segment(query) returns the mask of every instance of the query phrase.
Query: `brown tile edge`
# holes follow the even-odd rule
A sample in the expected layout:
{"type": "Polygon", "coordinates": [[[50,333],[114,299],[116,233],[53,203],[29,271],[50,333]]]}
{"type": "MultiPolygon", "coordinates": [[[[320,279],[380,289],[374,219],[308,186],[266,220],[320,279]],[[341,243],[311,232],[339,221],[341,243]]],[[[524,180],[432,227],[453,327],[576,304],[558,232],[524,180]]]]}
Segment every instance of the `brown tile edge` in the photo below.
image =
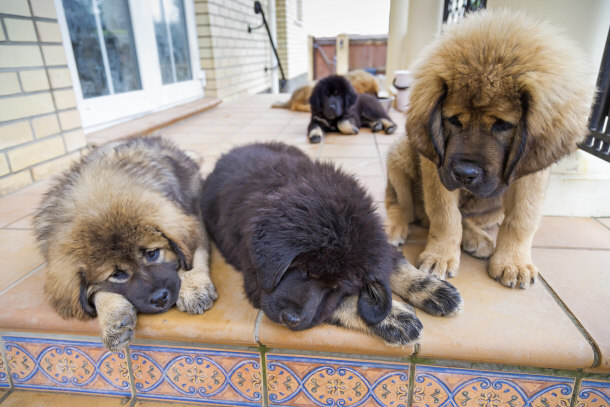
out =
{"type": "Polygon", "coordinates": [[[592,349],[594,358],[591,368],[598,367],[601,363],[601,350],[590,334],[564,302],[558,294],[553,289],[547,281],[540,275],[538,281],[540,281],[549,293],[566,315],[572,322],[576,328],[590,345],[592,349]]]}
{"type": "Polygon", "coordinates": [[[197,114],[211,109],[221,103],[221,99],[209,97],[195,100],[163,110],[150,113],[104,129],[90,133],[85,136],[88,142],[88,147],[94,147],[114,140],[121,139],[133,136],[150,134],[160,129],[197,114]],[[176,114],[167,119],[146,125],[145,123],[148,119],[157,115],[170,113],[176,110],[176,114]],[[208,102],[200,106],[192,107],[202,103],[203,99],[208,102]],[[108,137],[107,133],[112,133],[113,137],[108,137]],[[135,122],[136,128],[132,128],[135,122]],[[184,110],[180,114],[179,110],[184,110]]]}

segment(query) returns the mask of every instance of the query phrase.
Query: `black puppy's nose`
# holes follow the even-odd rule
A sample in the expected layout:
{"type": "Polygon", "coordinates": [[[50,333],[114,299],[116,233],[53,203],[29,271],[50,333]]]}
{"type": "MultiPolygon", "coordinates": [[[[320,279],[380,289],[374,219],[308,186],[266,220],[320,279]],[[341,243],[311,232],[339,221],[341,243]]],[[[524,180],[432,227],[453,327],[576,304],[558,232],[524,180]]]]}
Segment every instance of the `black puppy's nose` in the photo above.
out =
{"type": "Polygon", "coordinates": [[[281,315],[281,319],[282,323],[289,327],[294,327],[298,325],[301,321],[301,317],[297,315],[290,311],[283,311],[281,315]]]}
{"type": "Polygon", "coordinates": [[[337,104],[335,103],[331,103],[329,107],[332,112],[336,113],[337,111],[337,104]]]}
{"type": "Polygon", "coordinates": [[[478,180],[483,172],[481,168],[471,163],[464,162],[460,162],[453,165],[452,168],[453,174],[457,181],[461,182],[462,184],[467,185],[471,184],[478,180]]]}
{"type": "Polygon", "coordinates": [[[167,304],[169,297],[169,290],[165,288],[163,288],[154,292],[151,296],[149,301],[150,303],[158,308],[164,308],[167,304]]]}

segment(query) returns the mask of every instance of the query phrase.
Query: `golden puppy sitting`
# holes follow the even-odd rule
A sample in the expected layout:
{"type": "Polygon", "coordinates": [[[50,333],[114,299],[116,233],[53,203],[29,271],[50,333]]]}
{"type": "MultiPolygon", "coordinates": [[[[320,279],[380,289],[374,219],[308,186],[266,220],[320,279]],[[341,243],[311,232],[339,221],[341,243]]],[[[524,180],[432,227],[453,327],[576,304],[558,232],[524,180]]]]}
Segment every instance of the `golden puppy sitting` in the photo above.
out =
{"type": "Polygon", "coordinates": [[[103,344],[114,352],[125,347],[133,337],[136,321],[136,312],[149,313],[164,312],[176,304],[181,311],[199,314],[210,308],[217,297],[215,288],[209,276],[209,244],[197,203],[202,186],[198,164],[169,142],[157,137],[132,139],[103,146],[95,150],[63,174],[45,196],[35,218],[38,243],[46,261],[48,270],[45,292],[52,306],[64,318],[88,319],[97,316],[101,327],[103,344]]]}
{"type": "Polygon", "coordinates": [[[508,287],[527,288],[538,276],[531,259],[531,247],[534,234],[538,226],[550,165],[574,150],[587,133],[587,122],[594,92],[594,75],[590,74],[583,55],[574,44],[544,22],[537,21],[522,13],[505,10],[487,11],[472,14],[456,25],[444,27],[444,33],[426,51],[416,65],[406,124],[407,136],[393,146],[387,159],[388,177],[385,202],[388,214],[388,234],[392,243],[400,244],[408,237],[409,223],[418,222],[429,226],[428,242],[418,261],[418,267],[442,278],[454,276],[458,270],[461,246],[475,257],[486,258],[491,256],[488,271],[490,276],[508,287]],[[500,224],[497,243],[484,228],[500,224]]]}

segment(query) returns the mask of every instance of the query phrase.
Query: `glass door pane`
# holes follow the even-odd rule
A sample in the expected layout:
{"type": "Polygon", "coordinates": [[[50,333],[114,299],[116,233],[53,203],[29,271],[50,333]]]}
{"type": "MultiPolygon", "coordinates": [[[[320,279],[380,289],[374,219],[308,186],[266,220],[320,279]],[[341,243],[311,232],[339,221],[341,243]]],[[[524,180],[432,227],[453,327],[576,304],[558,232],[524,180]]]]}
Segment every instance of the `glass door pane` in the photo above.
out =
{"type": "Polygon", "coordinates": [[[62,0],[82,91],[84,98],[89,98],[138,90],[142,89],[134,43],[132,28],[127,0],[62,0]]]}
{"type": "Polygon", "coordinates": [[[183,0],[153,0],[153,17],[160,65],[163,84],[169,84],[177,82],[191,80],[192,76],[187,32],[185,14],[183,0]]]}

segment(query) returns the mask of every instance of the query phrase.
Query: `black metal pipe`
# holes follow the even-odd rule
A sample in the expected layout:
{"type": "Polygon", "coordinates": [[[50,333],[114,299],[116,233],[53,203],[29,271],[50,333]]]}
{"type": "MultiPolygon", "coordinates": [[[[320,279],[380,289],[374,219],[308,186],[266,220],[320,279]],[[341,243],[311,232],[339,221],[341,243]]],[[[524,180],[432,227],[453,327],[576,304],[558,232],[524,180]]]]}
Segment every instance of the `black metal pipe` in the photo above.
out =
{"type": "MultiPolygon", "coordinates": [[[[281,87],[283,87],[286,81],[283,69],[278,55],[277,50],[272,38],[265,16],[261,3],[258,0],[254,2],[254,8],[255,14],[262,14],[263,23],[265,27],[275,56],[277,60],[278,65],[281,75],[281,87]]],[[[271,0],[269,1],[275,1],[271,0]]]]}

